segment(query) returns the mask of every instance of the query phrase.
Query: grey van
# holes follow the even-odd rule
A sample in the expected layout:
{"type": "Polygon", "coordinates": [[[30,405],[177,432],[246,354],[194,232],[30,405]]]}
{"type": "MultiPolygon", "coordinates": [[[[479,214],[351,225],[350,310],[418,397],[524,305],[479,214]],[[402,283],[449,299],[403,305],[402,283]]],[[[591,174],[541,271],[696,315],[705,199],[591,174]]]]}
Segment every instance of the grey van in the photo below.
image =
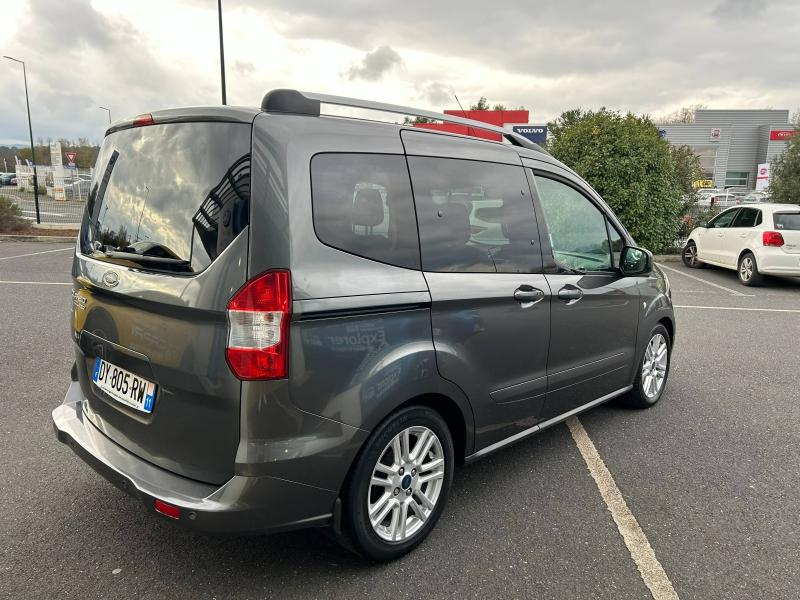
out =
{"type": "Polygon", "coordinates": [[[372,559],[389,560],[409,551],[427,536],[444,509],[456,465],[468,463],[614,397],[641,409],[656,404],[664,392],[676,330],[668,281],[588,183],[537,146],[507,130],[453,116],[333,96],[278,90],[267,93],[260,109],[224,107],[164,110],[111,126],[99,154],[73,263],[72,334],[76,359],[66,397],[52,415],[56,436],[106,479],[140,500],[144,509],[186,527],[215,532],[254,533],[327,525],[347,547],[372,559]],[[482,130],[497,141],[347,117],[321,116],[322,104],[428,117],[482,130]]]}

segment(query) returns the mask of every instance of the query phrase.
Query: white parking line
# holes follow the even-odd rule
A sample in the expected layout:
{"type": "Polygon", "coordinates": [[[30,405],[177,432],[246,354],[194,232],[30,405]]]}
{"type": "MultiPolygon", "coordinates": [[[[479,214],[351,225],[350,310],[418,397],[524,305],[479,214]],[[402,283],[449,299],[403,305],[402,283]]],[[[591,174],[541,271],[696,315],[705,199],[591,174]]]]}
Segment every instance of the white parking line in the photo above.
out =
{"type": "Polygon", "coordinates": [[[59,249],[50,250],[31,253],[6,257],[0,257],[0,261],[4,260],[8,260],[18,258],[31,256],[44,254],[49,253],[66,251],[75,249],[71,246],[71,247],[59,249]]]}
{"type": "Polygon", "coordinates": [[[764,308],[736,307],[686,305],[673,305],[674,308],[687,309],[716,310],[741,311],[760,312],[794,313],[800,313],[800,309],[786,309],[764,308]]]}
{"type": "Polygon", "coordinates": [[[600,456],[595,446],[577,417],[570,417],[566,423],[579,450],[611,514],[635,564],[639,571],[642,579],[649,589],[655,600],[679,600],[677,593],[662,566],[655,555],[654,551],[636,519],[627,505],[609,470],[600,456]]]}
{"type": "Polygon", "coordinates": [[[699,277],[689,274],[677,269],[660,264],[659,267],[691,279],[705,284],[725,291],[733,295],[743,297],[753,297],[756,295],[750,294],[745,294],[736,290],[711,282],[699,277]]]}
{"type": "Polygon", "coordinates": [[[0,284],[17,284],[40,285],[55,285],[70,286],[74,284],[68,282],[67,283],[59,282],[45,282],[23,281],[0,280],[0,284]]]}

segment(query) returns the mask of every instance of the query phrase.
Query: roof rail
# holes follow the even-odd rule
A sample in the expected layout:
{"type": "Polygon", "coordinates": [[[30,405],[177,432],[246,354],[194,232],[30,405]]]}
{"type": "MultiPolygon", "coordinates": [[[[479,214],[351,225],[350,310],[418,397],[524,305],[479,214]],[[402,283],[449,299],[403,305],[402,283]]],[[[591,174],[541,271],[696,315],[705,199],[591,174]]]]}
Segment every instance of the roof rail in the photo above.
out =
{"type": "Polygon", "coordinates": [[[288,89],[277,89],[269,92],[265,95],[260,108],[266,112],[278,112],[314,116],[321,116],[320,105],[327,104],[414,116],[452,123],[499,134],[514,145],[545,153],[544,149],[515,132],[490,124],[476,120],[398,105],[318,93],[304,92],[288,89]]]}

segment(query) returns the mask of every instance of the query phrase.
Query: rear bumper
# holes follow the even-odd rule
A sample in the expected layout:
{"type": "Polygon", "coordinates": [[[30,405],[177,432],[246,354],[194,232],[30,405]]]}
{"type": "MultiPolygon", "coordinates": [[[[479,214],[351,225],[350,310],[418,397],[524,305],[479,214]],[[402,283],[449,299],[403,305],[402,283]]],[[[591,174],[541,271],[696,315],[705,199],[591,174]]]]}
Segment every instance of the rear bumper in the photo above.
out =
{"type": "Polygon", "coordinates": [[[114,485],[140,500],[146,510],[164,518],[169,518],[155,512],[154,501],[158,499],[180,508],[180,518],[174,521],[179,525],[198,530],[222,533],[264,533],[330,524],[337,494],[333,491],[268,476],[247,477],[236,475],[220,487],[192,480],[167,471],[143,460],[114,443],[84,417],[83,408],[84,399],[79,384],[72,382],[62,404],[53,411],[52,418],[55,433],[59,441],[71,447],[78,456],[114,485]]]}
{"type": "Polygon", "coordinates": [[[780,248],[760,248],[757,252],[756,258],[759,272],[763,274],[789,276],[800,276],[800,253],[794,254],[786,252],[780,248]]]}

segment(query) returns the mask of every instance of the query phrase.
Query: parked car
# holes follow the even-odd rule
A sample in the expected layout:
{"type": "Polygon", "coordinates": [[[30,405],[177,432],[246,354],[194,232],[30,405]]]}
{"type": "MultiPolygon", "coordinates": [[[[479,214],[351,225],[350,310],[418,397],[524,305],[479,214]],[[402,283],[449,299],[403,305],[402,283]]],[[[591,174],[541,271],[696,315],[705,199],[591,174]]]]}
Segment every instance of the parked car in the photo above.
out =
{"type": "Polygon", "coordinates": [[[800,276],[800,205],[776,204],[759,204],[732,208],[722,212],[709,221],[691,232],[683,252],[683,263],[692,268],[700,268],[708,264],[737,270],[741,283],[748,286],[757,285],[762,282],[765,275],[800,276]]]}
{"type": "Polygon", "coordinates": [[[78,200],[87,200],[91,183],[91,179],[89,176],[81,175],[74,176],[64,179],[64,189],[66,197],[78,200]]]}
{"type": "Polygon", "coordinates": [[[5,186],[14,185],[16,184],[11,182],[16,179],[16,173],[0,173],[0,185],[5,186]]]}
{"type": "Polygon", "coordinates": [[[769,202],[770,198],[769,194],[765,192],[761,191],[755,191],[746,194],[742,199],[742,203],[762,203],[769,202]]]}
{"type": "Polygon", "coordinates": [[[668,281],[648,251],[638,247],[606,203],[585,181],[536,145],[508,130],[458,117],[354,99],[278,90],[266,94],[260,109],[221,107],[159,111],[113,125],[104,139],[95,176],[99,189],[84,217],[74,260],[72,335],[76,359],[66,397],[52,415],[56,435],[102,475],[141,501],[143,509],[189,528],[238,534],[328,525],[347,546],[372,559],[389,560],[409,551],[427,536],[445,508],[456,464],[474,461],[614,397],[640,409],[653,406],[664,395],[676,326],[668,281]],[[336,104],[451,121],[503,135],[510,144],[373,121],[321,116],[320,104],[336,104]]]}

